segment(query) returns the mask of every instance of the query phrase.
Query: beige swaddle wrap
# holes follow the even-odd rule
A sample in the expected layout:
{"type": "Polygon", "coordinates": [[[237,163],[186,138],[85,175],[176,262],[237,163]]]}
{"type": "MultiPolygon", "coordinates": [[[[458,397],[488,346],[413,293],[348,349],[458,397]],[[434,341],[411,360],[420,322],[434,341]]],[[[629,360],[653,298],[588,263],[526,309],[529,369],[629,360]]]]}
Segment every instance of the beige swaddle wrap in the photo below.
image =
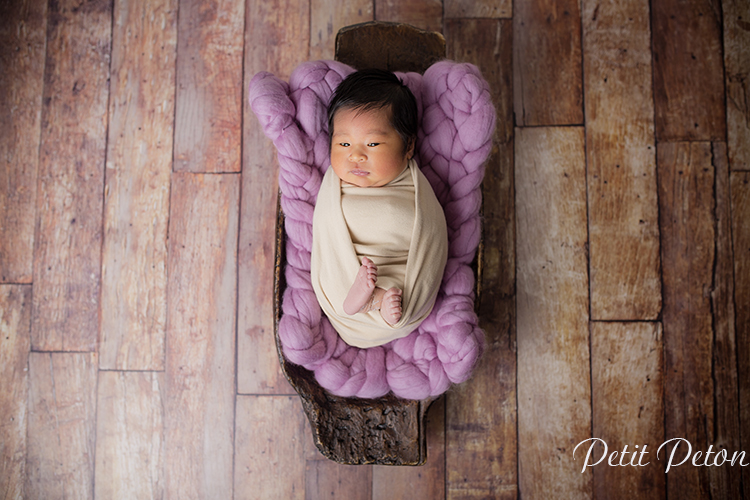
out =
{"type": "Polygon", "coordinates": [[[321,307],[342,339],[352,346],[364,348],[377,346],[405,336],[418,327],[431,311],[442,279],[448,251],[447,231],[444,213],[431,187],[414,160],[410,160],[407,168],[398,178],[385,186],[362,188],[343,184],[330,167],[323,178],[314,213],[311,274],[313,287],[321,307]],[[363,255],[369,257],[378,267],[377,286],[386,289],[394,286],[402,289],[402,319],[392,326],[384,321],[378,310],[347,316],[342,306],[357,274],[363,255]]]}

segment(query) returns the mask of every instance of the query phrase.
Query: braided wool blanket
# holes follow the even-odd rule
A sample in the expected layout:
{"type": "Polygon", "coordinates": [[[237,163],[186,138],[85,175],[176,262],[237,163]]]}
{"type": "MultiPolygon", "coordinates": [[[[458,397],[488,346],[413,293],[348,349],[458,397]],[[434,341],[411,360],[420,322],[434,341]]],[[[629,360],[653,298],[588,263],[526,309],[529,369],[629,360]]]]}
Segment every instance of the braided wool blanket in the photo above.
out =
{"type": "Polygon", "coordinates": [[[442,61],[433,65],[422,75],[415,73],[396,73],[416,96],[420,118],[416,158],[444,210],[448,227],[449,253],[441,287],[433,311],[417,329],[407,336],[378,347],[363,349],[350,346],[340,339],[319,306],[312,287],[310,274],[313,212],[322,178],[329,165],[327,105],[335,88],[354,69],[335,61],[315,61],[302,64],[292,73],[289,84],[267,72],[258,73],[249,84],[249,101],[266,134],[276,146],[280,166],[279,179],[282,209],[285,215],[286,246],[285,289],[278,332],[284,355],[291,362],[313,371],[319,384],[333,394],[346,397],[377,398],[390,392],[404,399],[421,399],[442,394],[453,384],[467,380],[483,351],[485,341],[474,310],[474,276],[470,267],[480,240],[481,183],[494,132],[495,113],[487,84],[476,67],[470,64],[442,61]]]}

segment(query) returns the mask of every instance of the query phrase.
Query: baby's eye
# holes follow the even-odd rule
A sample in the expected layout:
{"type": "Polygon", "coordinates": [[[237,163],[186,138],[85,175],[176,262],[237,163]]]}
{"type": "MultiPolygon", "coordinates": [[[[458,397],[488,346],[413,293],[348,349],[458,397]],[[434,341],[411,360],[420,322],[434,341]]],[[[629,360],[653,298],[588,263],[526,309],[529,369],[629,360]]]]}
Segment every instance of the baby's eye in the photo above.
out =
{"type": "Polygon", "coordinates": [[[367,146],[370,147],[374,147],[379,145],[381,143],[368,143],[367,146]]]}
{"type": "Polygon", "coordinates": [[[344,147],[348,147],[351,145],[348,143],[343,142],[338,144],[341,146],[344,147]]]}

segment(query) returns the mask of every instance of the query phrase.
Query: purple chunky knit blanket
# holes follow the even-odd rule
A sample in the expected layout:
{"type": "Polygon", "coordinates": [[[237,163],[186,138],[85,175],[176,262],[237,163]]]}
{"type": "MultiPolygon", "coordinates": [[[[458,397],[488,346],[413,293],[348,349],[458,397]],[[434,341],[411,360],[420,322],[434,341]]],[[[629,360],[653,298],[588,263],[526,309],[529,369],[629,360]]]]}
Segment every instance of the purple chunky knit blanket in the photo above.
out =
{"type": "Polygon", "coordinates": [[[313,371],[319,384],[333,394],[347,397],[376,398],[391,392],[404,399],[420,399],[441,394],[453,384],[467,381],[484,348],[484,337],[474,312],[474,276],[470,267],[480,239],[481,183],[494,132],[495,114],[487,83],[472,64],[444,61],[434,64],[422,75],[415,73],[396,73],[412,91],[417,99],[420,119],[416,158],[444,209],[448,227],[449,255],[441,287],[432,313],[416,330],[406,337],[378,347],[363,349],[352,347],[343,342],[322,313],[311,285],[312,216],[322,177],[329,165],[327,105],[335,88],[354,69],[332,60],[302,63],[292,74],[289,84],[266,72],[256,74],[249,86],[249,101],[265,132],[277,149],[280,166],[279,179],[286,234],[286,283],[278,332],[285,357],[291,362],[313,371]]]}

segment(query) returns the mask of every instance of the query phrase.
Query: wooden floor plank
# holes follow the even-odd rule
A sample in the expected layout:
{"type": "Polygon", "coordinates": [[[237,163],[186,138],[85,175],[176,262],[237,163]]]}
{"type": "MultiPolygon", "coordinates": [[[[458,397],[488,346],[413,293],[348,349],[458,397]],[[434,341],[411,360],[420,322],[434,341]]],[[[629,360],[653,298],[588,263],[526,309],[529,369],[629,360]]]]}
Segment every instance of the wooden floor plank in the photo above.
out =
{"type": "MultiPolygon", "coordinates": [[[[641,322],[625,323],[591,322],[591,359],[593,436],[606,442],[608,453],[620,452],[615,463],[640,463],[645,466],[611,467],[605,462],[593,467],[595,496],[599,499],[663,499],[665,495],[665,472],[656,457],[657,448],[664,442],[663,360],[661,324],[641,322]],[[644,460],[631,462],[634,453],[640,453],[644,460]],[[627,454],[621,454],[627,445],[627,454]]],[[[586,463],[586,454],[592,443],[588,441],[576,451],[576,462],[581,469],[586,463]]],[[[591,463],[595,463],[605,450],[598,446],[591,463]]]]}
{"type": "Polygon", "coordinates": [[[116,1],[111,72],[110,121],[106,173],[103,259],[99,361],[102,369],[141,370],[164,370],[164,342],[166,333],[167,239],[174,111],[174,87],[164,83],[174,81],[175,67],[177,0],[135,1],[116,1]]]}
{"type": "Polygon", "coordinates": [[[102,499],[159,499],[164,497],[164,374],[155,372],[125,372],[103,371],[99,373],[98,385],[95,484],[95,497],[102,499]]]}
{"type": "MultiPolygon", "coordinates": [[[[328,460],[314,460],[306,462],[305,495],[305,500],[317,500],[343,498],[350,500],[372,500],[373,466],[344,465],[328,460]]],[[[394,488],[393,495],[387,498],[405,498],[399,495],[398,483],[392,485],[394,488]]]]}
{"type": "MultiPolygon", "coordinates": [[[[244,117],[241,231],[239,257],[238,392],[244,394],[290,394],[295,393],[280,371],[273,331],[273,292],[275,228],[278,185],[278,166],[275,150],[270,140],[266,139],[256,118],[245,101],[244,117]]],[[[309,45],[309,0],[275,0],[271,2],[252,0],[246,6],[245,57],[245,80],[246,84],[258,71],[268,71],[287,81],[294,67],[308,59],[309,45]],[[276,44],[270,47],[267,40],[277,40],[276,44]]]]}
{"type": "Polygon", "coordinates": [[[722,19],[718,3],[711,0],[661,0],[652,3],[651,20],[653,34],[654,90],[656,137],[658,141],[724,141],[726,133],[726,122],[721,33],[722,19]]]}
{"type": "MultiPolygon", "coordinates": [[[[515,304],[513,298],[496,298],[491,308],[492,316],[482,315],[481,324],[487,336],[487,344],[484,355],[470,380],[452,389],[446,396],[447,413],[446,418],[446,499],[482,499],[486,498],[513,499],[518,498],[518,410],[516,402],[515,323],[515,304]]],[[[487,310],[491,293],[485,289],[487,300],[483,310],[487,310]]]]}
{"type": "MultiPolygon", "coordinates": [[[[734,255],[734,302],[737,306],[735,312],[735,328],[737,348],[738,388],[740,427],[742,428],[740,450],[750,450],[750,435],[747,431],[750,427],[750,309],[745,305],[750,304],[750,226],[747,222],[750,218],[750,172],[731,172],[731,195],[732,232],[734,255]]],[[[747,491],[750,480],[750,471],[743,467],[742,474],[743,488],[747,491]]]]}
{"type": "Polygon", "coordinates": [[[592,476],[590,470],[582,473],[572,458],[573,447],[590,436],[591,430],[588,312],[589,308],[588,292],[584,132],[581,127],[516,129],[515,170],[517,233],[517,340],[519,487],[525,498],[592,498],[592,476]]]}
{"type": "MultiPolygon", "coordinates": [[[[714,388],[715,422],[711,442],[716,449],[723,448],[730,453],[741,449],[740,403],[738,397],[737,343],[735,328],[734,279],[734,262],[731,229],[731,210],[730,175],[727,153],[727,143],[712,143],[712,163],[714,167],[714,180],[715,202],[714,212],[715,228],[715,257],[712,268],[713,278],[711,292],[711,315],[714,339],[712,357],[714,388]]],[[[734,496],[740,499],[742,470],[732,467],[713,467],[710,469],[712,498],[730,497],[734,496]]]]}
{"type": "Polygon", "coordinates": [[[404,23],[415,26],[424,30],[442,32],[443,30],[443,5],[442,0],[414,0],[407,2],[396,0],[374,0],[375,20],[382,21],[404,23]]]}
{"type": "Polygon", "coordinates": [[[727,105],[727,131],[728,151],[730,166],[733,170],[750,170],[750,115],[750,3],[745,0],[722,0],[723,17],[724,67],[727,105]]]}
{"type": "Polygon", "coordinates": [[[39,144],[45,53],[47,1],[31,0],[22,2],[4,2],[0,7],[0,45],[3,49],[0,54],[0,90],[0,148],[0,283],[32,283],[32,272],[39,144]]]}
{"type": "Polygon", "coordinates": [[[532,0],[516,3],[513,15],[514,91],[515,124],[519,126],[541,126],[583,124],[583,108],[581,57],[581,19],[579,2],[575,0],[532,0]]]}
{"type": "Polygon", "coordinates": [[[238,175],[173,174],[170,217],[168,306],[169,322],[167,334],[165,425],[166,496],[183,499],[232,498],[232,481],[235,390],[236,255],[240,180],[238,175]]]}
{"type": "Polygon", "coordinates": [[[415,467],[372,466],[372,500],[441,500],[445,498],[446,472],[445,439],[445,398],[440,398],[434,402],[428,411],[426,421],[427,462],[423,465],[415,467]]]}
{"type": "Polygon", "coordinates": [[[235,491],[235,499],[278,498],[292,500],[305,498],[305,440],[311,440],[310,430],[298,396],[237,396],[236,416],[235,491]]]}
{"type": "MultiPolygon", "coordinates": [[[[715,391],[719,390],[728,397],[737,390],[729,380],[717,378],[713,365],[716,350],[727,350],[716,341],[727,342],[727,333],[716,331],[717,326],[725,324],[728,318],[716,317],[725,307],[713,312],[710,290],[726,288],[726,284],[715,283],[714,265],[718,262],[716,239],[716,215],[715,167],[712,161],[712,147],[710,143],[667,143],[659,145],[658,164],[664,299],[663,319],[665,359],[665,433],[667,437],[680,437],[689,441],[695,450],[707,450],[710,445],[726,447],[731,453],[732,435],[717,419],[725,414],[725,404],[737,406],[737,402],[717,400],[715,391]],[[730,387],[717,388],[716,383],[729,383],[730,387]],[[724,435],[716,437],[715,429],[724,435]]],[[[730,477],[718,478],[705,467],[683,467],[670,470],[667,476],[667,490],[670,498],[706,498],[715,485],[711,482],[721,480],[726,498],[739,498],[739,481],[730,477]]],[[[723,472],[730,475],[741,474],[740,470],[728,468],[723,472]]],[[[687,450],[684,444],[679,457],[687,450]]],[[[732,279],[726,274],[720,280],[732,279]]]]}
{"type": "Polygon", "coordinates": [[[210,2],[195,0],[181,0],[179,4],[179,20],[178,55],[174,145],[175,170],[195,172],[239,172],[241,168],[241,155],[243,52],[244,0],[217,0],[210,2]]]}
{"type": "Polygon", "coordinates": [[[444,0],[444,16],[446,20],[452,18],[512,18],[512,0],[483,0],[479,1],[475,0],[444,0]]]}
{"type": "Polygon", "coordinates": [[[583,37],[589,213],[591,298],[591,315],[594,320],[655,320],[661,311],[661,288],[659,264],[659,236],[654,134],[651,59],[648,0],[632,2],[600,2],[585,0],[583,4],[583,37]]]}
{"type": "Polygon", "coordinates": [[[24,499],[24,483],[26,475],[27,439],[27,406],[29,381],[28,360],[30,345],[31,286],[23,285],[0,285],[0,363],[0,494],[3,499],[24,499]]]}
{"type": "Polygon", "coordinates": [[[446,423],[447,498],[516,498],[518,493],[517,453],[515,318],[515,207],[513,170],[512,21],[462,19],[446,21],[446,35],[449,59],[476,63],[489,83],[497,115],[496,147],[487,162],[483,184],[483,230],[484,252],[480,273],[481,293],[478,304],[479,319],[487,340],[485,352],[470,380],[453,389],[446,397],[447,412],[446,423]]]}
{"type": "Polygon", "coordinates": [[[338,31],[345,26],[371,21],[374,19],[373,7],[375,3],[371,0],[310,0],[310,60],[333,60],[335,53],[335,42],[338,31]]]}
{"type": "Polygon", "coordinates": [[[107,121],[107,107],[112,17],[112,4],[107,0],[94,0],[79,10],[79,1],[65,0],[49,4],[40,151],[33,281],[34,285],[32,316],[32,347],[36,350],[90,351],[95,349],[98,335],[101,264],[102,212],[107,121]]]}
{"type": "MultiPolygon", "coordinates": [[[[713,388],[711,382],[711,350],[712,346],[709,297],[702,292],[711,282],[711,268],[706,266],[714,258],[714,247],[703,243],[714,239],[714,227],[709,219],[713,198],[713,168],[710,161],[710,143],[685,143],[660,143],[658,151],[659,192],[664,290],[664,309],[663,313],[665,364],[665,431],[667,436],[687,439],[696,449],[705,450],[708,442],[707,427],[713,424],[713,388]]],[[[673,468],[666,479],[670,498],[698,499],[708,497],[709,491],[708,471],[702,467],[673,468]]]]}
{"type": "Polygon", "coordinates": [[[32,352],[29,356],[29,385],[27,471],[25,487],[26,498],[63,499],[93,499],[96,413],[97,360],[95,353],[44,353],[32,352]]]}

